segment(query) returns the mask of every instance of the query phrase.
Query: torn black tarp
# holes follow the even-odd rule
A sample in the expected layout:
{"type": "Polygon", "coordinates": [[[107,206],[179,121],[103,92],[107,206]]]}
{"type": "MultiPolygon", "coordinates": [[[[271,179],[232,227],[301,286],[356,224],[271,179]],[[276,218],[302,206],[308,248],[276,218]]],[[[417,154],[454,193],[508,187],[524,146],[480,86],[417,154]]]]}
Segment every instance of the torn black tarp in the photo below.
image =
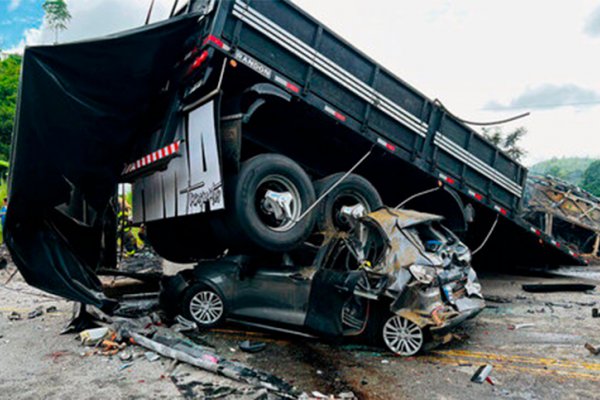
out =
{"type": "Polygon", "coordinates": [[[70,299],[106,308],[113,303],[102,294],[100,283],[94,272],[99,265],[103,247],[115,245],[104,234],[109,201],[115,194],[120,174],[129,158],[137,135],[143,134],[150,107],[166,83],[174,65],[182,58],[183,44],[200,27],[198,14],[187,14],[167,21],[100,39],[59,45],[27,48],[24,54],[17,115],[13,138],[9,184],[9,205],[4,236],[16,264],[28,283],[48,292],[70,299]]]}

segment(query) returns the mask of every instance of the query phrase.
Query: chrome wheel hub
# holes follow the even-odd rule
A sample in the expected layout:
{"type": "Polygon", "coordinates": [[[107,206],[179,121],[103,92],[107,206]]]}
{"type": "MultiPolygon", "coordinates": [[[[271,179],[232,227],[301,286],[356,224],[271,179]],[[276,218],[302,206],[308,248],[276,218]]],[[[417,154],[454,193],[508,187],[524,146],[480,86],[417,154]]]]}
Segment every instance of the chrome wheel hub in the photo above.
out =
{"type": "Polygon", "coordinates": [[[224,307],[222,300],[217,294],[211,291],[203,291],[196,294],[192,299],[189,306],[190,313],[197,323],[201,325],[210,325],[216,323],[221,317],[223,315],[224,307]]]}
{"type": "Polygon", "coordinates": [[[419,326],[403,317],[397,316],[393,316],[388,319],[383,328],[383,336],[386,346],[395,353],[404,356],[410,356],[415,354],[422,348],[424,340],[422,331],[419,326]]]}

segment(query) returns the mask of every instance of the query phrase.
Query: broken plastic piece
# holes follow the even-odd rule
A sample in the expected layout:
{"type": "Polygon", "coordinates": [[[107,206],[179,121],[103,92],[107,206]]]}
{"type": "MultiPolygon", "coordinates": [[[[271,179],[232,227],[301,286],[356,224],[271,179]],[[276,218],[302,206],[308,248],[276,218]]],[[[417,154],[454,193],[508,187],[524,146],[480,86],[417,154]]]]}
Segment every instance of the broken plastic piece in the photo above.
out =
{"type": "Polygon", "coordinates": [[[598,348],[594,346],[589,343],[587,343],[586,342],[585,347],[591,354],[596,355],[600,355],[600,348],[598,348]]]}
{"type": "Polygon", "coordinates": [[[509,330],[518,330],[523,328],[532,327],[536,325],[532,323],[524,323],[522,324],[510,324],[508,327],[509,330]]]}
{"type": "Polygon", "coordinates": [[[34,310],[28,313],[28,319],[33,319],[39,316],[43,315],[43,308],[41,305],[34,310]]]}
{"type": "Polygon", "coordinates": [[[266,347],[266,343],[262,342],[252,342],[248,340],[246,340],[239,343],[239,348],[243,351],[250,353],[256,353],[261,351],[265,349],[266,347]]]}
{"type": "Polygon", "coordinates": [[[90,329],[83,331],[78,335],[80,339],[82,344],[88,346],[92,346],[97,344],[107,337],[113,332],[107,327],[102,327],[100,328],[90,329]]]}
{"type": "MultiPolygon", "coordinates": [[[[482,384],[485,380],[486,382],[493,369],[493,366],[490,364],[485,364],[487,365],[480,366],[472,377],[471,380],[472,382],[482,384]]],[[[489,383],[493,384],[492,382],[489,383]]]]}
{"type": "Polygon", "coordinates": [[[18,321],[22,319],[20,314],[18,312],[14,311],[8,315],[9,322],[10,321],[18,321]]]}
{"type": "Polygon", "coordinates": [[[157,354],[153,352],[145,352],[144,355],[146,359],[150,362],[152,362],[156,361],[160,359],[160,356],[157,354]]]}

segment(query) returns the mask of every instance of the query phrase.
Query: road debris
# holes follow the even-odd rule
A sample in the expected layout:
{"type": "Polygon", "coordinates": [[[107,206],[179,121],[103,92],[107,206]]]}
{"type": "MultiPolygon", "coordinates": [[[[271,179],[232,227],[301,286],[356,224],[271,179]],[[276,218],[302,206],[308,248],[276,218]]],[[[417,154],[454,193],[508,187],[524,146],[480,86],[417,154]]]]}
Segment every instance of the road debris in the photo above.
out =
{"type": "Polygon", "coordinates": [[[145,352],[144,355],[146,359],[150,362],[154,362],[160,359],[160,356],[157,354],[153,352],[145,352]]]}
{"type": "Polygon", "coordinates": [[[43,308],[44,307],[40,306],[28,313],[28,319],[33,319],[43,315],[44,313],[43,308]]]}
{"type": "Polygon", "coordinates": [[[480,366],[470,380],[475,383],[481,384],[486,381],[491,384],[494,385],[493,381],[491,380],[490,375],[494,367],[490,364],[485,364],[487,365],[480,366]]]}
{"type": "Polygon", "coordinates": [[[54,313],[58,311],[58,308],[55,306],[50,306],[46,308],[46,313],[54,313]]]}
{"type": "Polygon", "coordinates": [[[600,318],[600,310],[597,308],[593,308],[592,311],[592,318],[600,318]]]}
{"type": "Polygon", "coordinates": [[[518,330],[524,328],[533,327],[536,325],[532,323],[523,323],[521,324],[509,324],[508,327],[509,330],[518,330]]]}
{"type": "Polygon", "coordinates": [[[114,331],[107,327],[102,327],[98,328],[90,329],[80,332],[79,337],[82,343],[87,346],[93,346],[99,343],[111,335],[115,333],[114,331]]]}
{"type": "Polygon", "coordinates": [[[551,283],[549,284],[526,284],[522,285],[522,289],[527,292],[536,293],[566,292],[583,292],[593,290],[597,287],[595,285],[580,283],[551,283]]]}
{"type": "Polygon", "coordinates": [[[586,343],[585,346],[586,349],[592,354],[596,356],[596,355],[600,355],[600,348],[598,347],[596,347],[589,343],[586,343]]]}
{"type": "Polygon", "coordinates": [[[9,321],[18,321],[22,319],[21,315],[17,312],[16,311],[12,311],[7,317],[9,321]]]}
{"type": "Polygon", "coordinates": [[[262,342],[255,342],[248,340],[246,340],[239,343],[239,347],[242,351],[250,353],[256,353],[261,351],[265,349],[266,347],[266,343],[262,342]]]}

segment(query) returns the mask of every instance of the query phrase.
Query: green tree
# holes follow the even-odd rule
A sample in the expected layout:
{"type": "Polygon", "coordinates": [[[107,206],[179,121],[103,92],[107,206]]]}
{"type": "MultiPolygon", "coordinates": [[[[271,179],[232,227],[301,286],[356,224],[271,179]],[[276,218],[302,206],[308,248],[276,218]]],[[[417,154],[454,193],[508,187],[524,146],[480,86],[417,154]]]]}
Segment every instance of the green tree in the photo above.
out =
{"type": "Polygon", "coordinates": [[[67,25],[71,18],[71,15],[68,9],[67,3],[63,0],[45,0],[42,6],[45,13],[44,17],[50,28],[54,30],[55,34],[55,43],[58,43],[58,38],[59,32],[67,29],[67,25]]]}
{"type": "Polygon", "coordinates": [[[488,128],[483,128],[483,135],[491,142],[506,152],[509,156],[515,160],[520,161],[527,153],[519,144],[520,142],[527,133],[527,129],[524,127],[519,127],[512,131],[505,134],[501,128],[492,129],[488,128]]]}
{"type": "Polygon", "coordinates": [[[600,197],[600,160],[592,162],[589,166],[585,171],[583,177],[582,188],[595,195],[600,197]]]}
{"type": "Polygon", "coordinates": [[[9,160],[10,145],[14,122],[18,89],[21,62],[21,58],[17,56],[11,56],[5,60],[0,62],[0,160],[9,160]]]}

